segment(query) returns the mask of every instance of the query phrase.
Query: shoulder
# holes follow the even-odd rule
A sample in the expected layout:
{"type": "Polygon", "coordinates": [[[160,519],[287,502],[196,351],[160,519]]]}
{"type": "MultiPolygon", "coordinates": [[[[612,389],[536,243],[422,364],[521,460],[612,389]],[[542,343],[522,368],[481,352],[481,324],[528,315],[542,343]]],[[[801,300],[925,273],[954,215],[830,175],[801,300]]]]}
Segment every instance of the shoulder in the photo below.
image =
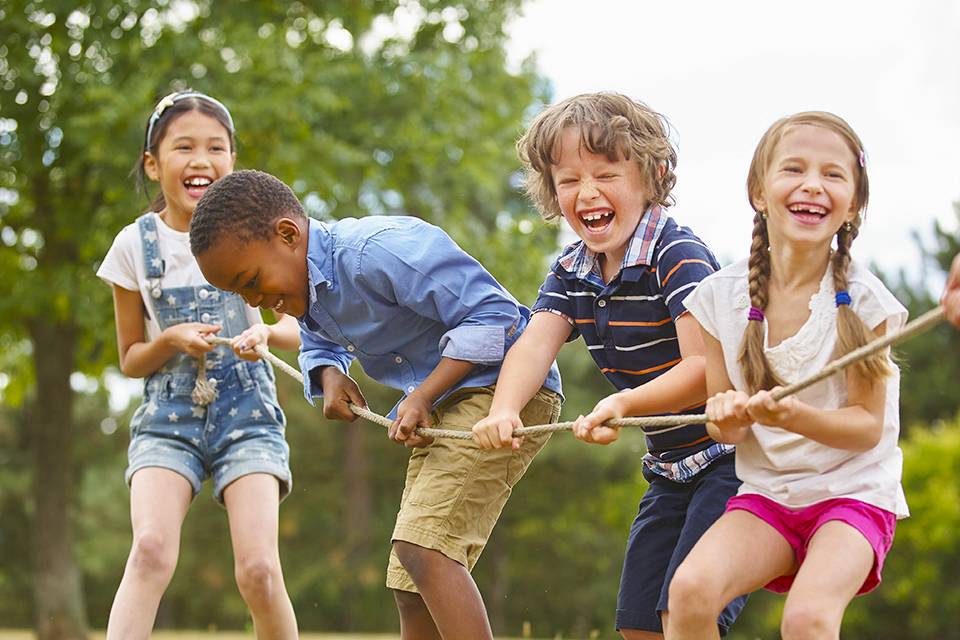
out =
{"type": "Polygon", "coordinates": [[[732,307],[749,306],[748,285],[748,275],[749,271],[747,258],[723,267],[709,275],[700,282],[692,295],[702,296],[708,293],[721,298],[727,300],[732,307]]]}
{"type": "Polygon", "coordinates": [[[879,278],[867,268],[855,261],[851,260],[848,273],[848,288],[854,309],[872,329],[886,320],[888,324],[887,331],[901,325],[906,321],[907,310],[879,278]]]}
{"type": "Polygon", "coordinates": [[[704,241],[700,238],[688,227],[681,226],[672,218],[668,218],[656,244],[654,256],[657,263],[662,261],[671,262],[692,258],[706,260],[715,270],[719,269],[719,265],[713,253],[704,241]]]}

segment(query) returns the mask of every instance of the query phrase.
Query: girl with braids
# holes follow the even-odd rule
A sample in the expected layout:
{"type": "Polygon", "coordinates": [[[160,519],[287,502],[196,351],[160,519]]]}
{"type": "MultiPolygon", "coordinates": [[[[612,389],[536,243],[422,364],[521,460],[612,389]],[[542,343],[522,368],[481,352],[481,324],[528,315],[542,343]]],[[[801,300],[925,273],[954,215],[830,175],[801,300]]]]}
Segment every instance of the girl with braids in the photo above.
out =
{"type": "Polygon", "coordinates": [[[795,395],[776,401],[772,394],[781,385],[797,381],[822,369],[829,361],[903,325],[907,312],[877,278],[850,258],[850,247],[858,234],[869,195],[862,142],[846,122],[827,112],[804,112],[779,120],[764,134],[754,154],[747,182],[749,199],[756,212],[750,258],[725,268],[705,279],[684,302],[702,328],[706,351],[709,431],[718,442],[736,444],[736,471],[743,483],[737,495],[729,500],[725,514],[706,532],[677,571],[670,587],[669,638],[717,638],[716,615],[731,598],[762,588],[788,593],[781,623],[782,638],[837,638],[845,609],[853,596],[876,588],[897,520],[909,515],[900,484],[902,457],[898,444],[899,371],[885,351],[795,395]]]}

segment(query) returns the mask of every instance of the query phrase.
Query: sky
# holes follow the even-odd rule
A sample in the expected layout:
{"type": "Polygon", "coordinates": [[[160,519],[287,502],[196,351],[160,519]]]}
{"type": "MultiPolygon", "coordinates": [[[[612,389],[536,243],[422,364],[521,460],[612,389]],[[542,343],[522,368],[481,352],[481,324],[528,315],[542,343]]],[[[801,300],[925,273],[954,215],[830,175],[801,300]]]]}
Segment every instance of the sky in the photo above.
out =
{"type": "MultiPolygon", "coordinates": [[[[534,53],[539,71],[553,83],[555,101],[584,92],[613,90],[641,100],[669,118],[679,156],[673,216],[710,244],[723,265],[747,255],[753,216],[745,194],[746,174],[755,145],[768,126],[782,116],[805,110],[830,110],[849,122],[864,142],[871,188],[865,223],[852,249],[855,260],[876,264],[889,275],[902,268],[915,279],[921,277],[922,261],[910,235],[913,230],[930,240],[935,219],[952,231],[958,229],[952,203],[960,200],[960,1],[948,0],[905,2],[845,0],[805,0],[801,2],[676,0],[653,2],[642,0],[527,0],[523,14],[508,25],[512,64],[534,53]]],[[[931,273],[929,285],[938,289],[943,280],[931,273]]]]}

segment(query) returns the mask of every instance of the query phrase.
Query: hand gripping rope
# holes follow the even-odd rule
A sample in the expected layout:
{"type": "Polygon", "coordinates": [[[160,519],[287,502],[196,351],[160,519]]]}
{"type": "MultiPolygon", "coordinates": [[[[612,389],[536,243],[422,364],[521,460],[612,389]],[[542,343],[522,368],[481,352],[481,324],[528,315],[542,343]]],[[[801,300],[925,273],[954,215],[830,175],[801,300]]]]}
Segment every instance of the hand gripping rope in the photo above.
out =
{"type": "MultiPolygon", "coordinates": [[[[906,325],[899,331],[880,337],[834,361],[812,376],[782,388],[772,395],[776,401],[796,393],[818,382],[883,349],[930,329],[944,319],[945,311],[942,305],[929,311],[906,325]]],[[[707,422],[706,414],[670,415],[622,418],[609,421],[604,425],[618,427],[640,427],[647,435],[656,435],[677,429],[687,425],[707,422]]],[[[572,430],[573,421],[518,428],[512,433],[515,437],[572,430]]],[[[302,384],[303,378],[301,372],[274,355],[263,345],[256,345],[255,349],[257,353],[302,384]]],[[[418,427],[415,431],[419,436],[472,440],[472,432],[418,427]]],[[[356,415],[376,424],[389,428],[394,421],[351,403],[350,408],[356,415]]],[[[231,340],[209,335],[206,340],[212,344],[230,344],[231,340]]]]}

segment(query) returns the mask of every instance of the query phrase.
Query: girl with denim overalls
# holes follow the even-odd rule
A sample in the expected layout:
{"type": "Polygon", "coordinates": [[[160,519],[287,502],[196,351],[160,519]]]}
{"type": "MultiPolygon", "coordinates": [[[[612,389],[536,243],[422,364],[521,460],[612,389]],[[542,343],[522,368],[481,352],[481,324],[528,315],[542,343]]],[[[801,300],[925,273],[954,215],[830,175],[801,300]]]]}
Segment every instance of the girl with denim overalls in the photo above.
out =
{"type": "Polygon", "coordinates": [[[221,103],[201,93],[186,90],[163,98],[149,117],[138,175],[160,182],[161,192],[148,212],[120,232],[96,274],[113,287],[121,370],[130,377],[145,377],[144,400],[132,419],[126,479],[131,491],[132,549],[109,616],[107,639],[149,638],[160,600],[173,575],[177,561],[182,523],[192,500],[207,477],[212,477],[214,498],[227,509],[235,558],[235,573],[240,592],[250,610],[258,638],[297,638],[296,620],[283,580],[278,551],[278,504],[290,491],[289,449],[284,437],[284,415],[278,405],[272,368],[256,356],[253,346],[264,343],[282,349],[299,348],[299,330],[294,318],[287,316],[270,326],[238,296],[207,285],[190,251],[188,229],[195,205],[209,184],[232,171],[235,159],[234,131],[231,116],[221,103]],[[204,339],[214,333],[233,339],[231,346],[213,347],[204,339]]]}

